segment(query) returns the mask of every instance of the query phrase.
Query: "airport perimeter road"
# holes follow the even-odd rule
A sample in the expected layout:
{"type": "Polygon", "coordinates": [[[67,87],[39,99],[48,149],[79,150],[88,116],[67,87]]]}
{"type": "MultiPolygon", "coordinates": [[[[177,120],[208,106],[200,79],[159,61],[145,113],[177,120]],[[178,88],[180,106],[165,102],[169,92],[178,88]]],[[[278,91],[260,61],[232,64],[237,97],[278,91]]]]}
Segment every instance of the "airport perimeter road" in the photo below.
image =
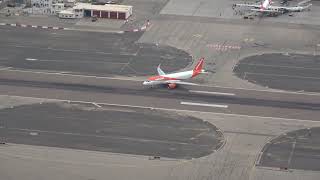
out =
{"type": "Polygon", "coordinates": [[[93,77],[78,75],[70,75],[24,72],[18,71],[2,70],[0,73],[1,77],[0,82],[0,93],[3,95],[9,95],[33,97],[64,100],[92,102],[99,104],[101,103],[130,106],[137,106],[149,108],[156,108],[174,110],[198,111],[261,116],[300,119],[305,119],[318,121],[320,113],[320,96],[316,94],[309,94],[262,91],[199,86],[182,86],[174,90],[169,90],[166,88],[151,88],[142,86],[141,81],[134,81],[93,77]]]}

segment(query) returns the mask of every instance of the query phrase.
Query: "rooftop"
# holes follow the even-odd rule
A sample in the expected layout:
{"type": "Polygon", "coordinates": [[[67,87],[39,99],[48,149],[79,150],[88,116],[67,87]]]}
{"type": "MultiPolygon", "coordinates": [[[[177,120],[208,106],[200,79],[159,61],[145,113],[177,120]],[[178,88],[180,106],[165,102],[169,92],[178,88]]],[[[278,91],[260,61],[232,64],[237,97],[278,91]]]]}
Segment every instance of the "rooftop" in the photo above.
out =
{"type": "Polygon", "coordinates": [[[58,13],[60,14],[66,14],[73,15],[74,14],[72,9],[65,9],[67,10],[63,10],[58,13]]]}

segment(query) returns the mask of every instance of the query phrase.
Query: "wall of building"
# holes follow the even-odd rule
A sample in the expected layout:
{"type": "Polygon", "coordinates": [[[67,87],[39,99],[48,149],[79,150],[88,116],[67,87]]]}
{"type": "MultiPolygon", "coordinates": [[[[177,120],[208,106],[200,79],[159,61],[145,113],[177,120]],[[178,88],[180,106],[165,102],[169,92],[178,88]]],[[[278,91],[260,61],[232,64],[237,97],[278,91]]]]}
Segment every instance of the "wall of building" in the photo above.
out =
{"type": "Polygon", "coordinates": [[[59,18],[70,19],[75,19],[75,14],[71,13],[65,13],[62,11],[63,12],[59,12],[58,15],[59,18]]]}
{"type": "Polygon", "coordinates": [[[52,0],[31,0],[31,13],[34,14],[51,14],[52,2],[52,0]]]}
{"type": "Polygon", "coordinates": [[[80,13],[81,11],[81,16],[88,17],[97,16],[99,18],[119,19],[125,20],[125,19],[129,18],[132,14],[132,9],[131,7],[128,11],[122,12],[119,11],[119,12],[115,10],[111,11],[95,9],[90,9],[92,8],[88,6],[88,9],[85,8],[81,9],[74,8],[74,11],[80,13]]]}
{"type": "Polygon", "coordinates": [[[52,14],[57,14],[61,11],[65,9],[64,4],[62,3],[55,3],[57,4],[52,4],[51,13],[52,14]]]}

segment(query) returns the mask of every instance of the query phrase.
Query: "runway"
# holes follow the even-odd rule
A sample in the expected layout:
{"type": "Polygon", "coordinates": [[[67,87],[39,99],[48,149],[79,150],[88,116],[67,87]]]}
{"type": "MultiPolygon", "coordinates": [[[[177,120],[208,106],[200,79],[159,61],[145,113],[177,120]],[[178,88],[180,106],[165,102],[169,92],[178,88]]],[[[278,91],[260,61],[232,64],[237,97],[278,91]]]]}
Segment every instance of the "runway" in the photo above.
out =
{"type": "Polygon", "coordinates": [[[315,48],[318,43],[319,27],[305,24],[290,24],[300,17],[287,17],[284,23],[225,19],[226,11],[216,19],[209,15],[223,11],[221,3],[207,11],[209,6],[196,6],[190,1],[184,6],[175,6],[172,0],[166,4],[179,15],[189,9],[196,10],[194,15],[207,14],[206,17],[173,15],[154,12],[160,11],[159,2],[129,2],[134,4],[134,18],[145,16],[144,9],[153,9],[148,12],[151,25],[145,32],[117,34],[43,30],[24,28],[0,27],[0,113],[5,119],[0,117],[0,141],[4,139],[7,144],[0,146],[0,169],[1,179],[73,179],[78,180],[99,179],[175,179],[259,180],[274,179],[319,179],[319,171],[304,171],[308,170],[319,170],[317,131],[312,129],[312,137],[306,136],[306,129],[319,126],[319,94],[307,92],[318,90],[316,60],[310,59],[308,67],[301,57],[293,65],[291,60],[280,61],[274,56],[271,64],[258,61],[241,64],[238,73],[242,75],[247,72],[245,80],[239,79],[232,71],[239,59],[258,54],[292,52],[310,54],[318,54],[315,48]],[[164,72],[171,72],[189,68],[200,57],[206,57],[205,67],[211,73],[189,80],[201,86],[182,86],[174,90],[163,88],[149,88],[142,86],[142,82],[147,76],[156,74],[156,66],[161,63],[164,72]],[[307,82],[291,76],[303,76],[307,74],[316,78],[307,82]],[[266,87],[284,89],[288,87],[296,92],[277,91],[266,87]],[[286,164],[289,170],[279,169],[286,164]],[[282,82],[290,80],[289,86],[282,82]],[[282,78],[272,78],[280,74],[282,78]],[[309,87],[314,90],[307,89],[299,87],[309,87]],[[256,161],[260,155],[262,161],[256,161]],[[152,159],[155,155],[162,157],[152,159]],[[256,84],[251,82],[259,80],[256,84]]]}
{"type": "Polygon", "coordinates": [[[273,92],[226,88],[202,86],[181,86],[175,90],[171,90],[162,87],[156,88],[151,88],[143,86],[141,81],[136,81],[115,79],[101,78],[86,76],[78,76],[58,74],[38,74],[30,72],[24,72],[5,70],[0,71],[1,78],[0,93],[8,95],[34,97],[53,99],[90,102],[106,104],[112,104],[139,107],[193,111],[210,112],[253,116],[276,117],[294,119],[304,119],[308,116],[308,120],[318,121],[320,105],[319,102],[320,96],[316,94],[305,94],[278,92],[273,92]]]}

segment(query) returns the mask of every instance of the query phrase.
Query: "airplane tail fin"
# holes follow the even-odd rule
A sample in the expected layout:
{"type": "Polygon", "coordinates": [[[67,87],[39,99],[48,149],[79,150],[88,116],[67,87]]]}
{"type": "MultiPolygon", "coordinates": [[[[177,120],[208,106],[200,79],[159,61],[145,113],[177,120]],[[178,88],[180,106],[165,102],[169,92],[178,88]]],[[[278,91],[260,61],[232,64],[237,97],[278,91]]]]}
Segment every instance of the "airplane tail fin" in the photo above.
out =
{"type": "Polygon", "coordinates": [[[165,75],[164,71],[160,68],[161,64],[159,64],[157,68],[158,75],[161,75],[159,76],[164,75],[165,75]]]}
{"type": "Polygon", "coordinates": [[[203,72],[204,72],[203,69],[204,58],[202,57],[196,65],[193,70],[193,77],[203,72]]]}

